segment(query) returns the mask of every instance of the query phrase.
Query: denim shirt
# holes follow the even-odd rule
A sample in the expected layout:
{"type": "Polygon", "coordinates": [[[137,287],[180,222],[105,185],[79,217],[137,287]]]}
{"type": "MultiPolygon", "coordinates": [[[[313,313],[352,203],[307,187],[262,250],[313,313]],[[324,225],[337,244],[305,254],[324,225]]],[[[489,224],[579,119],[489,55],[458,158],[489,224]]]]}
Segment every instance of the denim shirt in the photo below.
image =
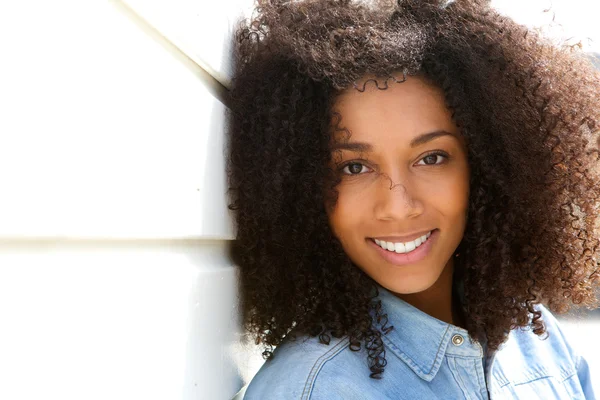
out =
{"type": "Polygon", "coordinates": [[[498,351],[486,354],[486,344],[472,340],[464,329],[441,321],[421,311],[379,286],[379,297],[382,302],[383,312],[388,314],[388,326],[393,325],[394,329],[382,336],[387,364],[380,380],[370,378],[364,342],[358,352],[350,350],[348,337],[332,338],[329,345],[321,344],[316,337],[298,336],[296,340],[285,339],[274,351],[273,357],[265,362],[247,387],[244,400],[292,399],[298,400],[453,399],[569,399],[595,399],[587,362],[567,342],[555,317],[543,305],[537,305],[547,326],[548,338],[538,338],[531,330],[513,330],[498,351]]]}

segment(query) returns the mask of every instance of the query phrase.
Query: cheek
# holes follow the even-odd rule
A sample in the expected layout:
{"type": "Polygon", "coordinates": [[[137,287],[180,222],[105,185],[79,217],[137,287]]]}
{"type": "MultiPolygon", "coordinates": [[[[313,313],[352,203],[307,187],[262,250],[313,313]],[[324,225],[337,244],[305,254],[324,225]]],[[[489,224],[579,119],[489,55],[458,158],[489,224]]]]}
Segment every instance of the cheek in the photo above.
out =
{"type": "Polygon", "coordinates": [[[468,207],[469,195],[469,179],[463,175],[458,175],[454,177],[446,180],[435,187],[435,199],[437,199],[439,209],[443,210],[444,214],[448,216],[453,216],[458,218],[462,218],[466,216],[466,211],[468,207]]]}
{"type": "Polygon", "coordinates": [[[365,210],[364,203],[361,202],[360,197],[344,188],[338,188],[338,196],[336,205],[332,209],[328,211],[329,224],[335,236],[342,242],[354,232],[356,232],[356,228],[360,223],[361,218],[360,211],[365,210]]]}

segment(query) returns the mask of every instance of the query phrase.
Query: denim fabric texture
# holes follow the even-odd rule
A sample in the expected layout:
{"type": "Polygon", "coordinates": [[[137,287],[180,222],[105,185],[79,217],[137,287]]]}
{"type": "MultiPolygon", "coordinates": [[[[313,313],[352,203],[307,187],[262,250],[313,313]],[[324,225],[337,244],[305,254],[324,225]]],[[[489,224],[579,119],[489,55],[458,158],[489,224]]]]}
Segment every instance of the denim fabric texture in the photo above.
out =
{"type": "Polygon", "coordinates": [[[555,317],[542,305],[537,306],[547,327],[548,334],[540,338],[528,330],[517,329],[510,332],[508,340],[494,353],[486,354],[485,342],[480,343],[471,339],[466,330],[434,318],[398,298],[382,287],[378,286],[383,312],[388,314],[388,326],[395,326],[383,339],[387,364],[380,380],[370,378],[366,351],[363,343],[359,352],[350,351],[348,337],[332,338],[329,345],[319,343],[318,337],[298,336],[296,340],[285,339],[274,351],[274,357],[266,361],[247,387],[244,400],[290,399],[301,400],[450,399],[540,399],[595,400],[587,361],[572,348],[565,338],[555,317]]]}

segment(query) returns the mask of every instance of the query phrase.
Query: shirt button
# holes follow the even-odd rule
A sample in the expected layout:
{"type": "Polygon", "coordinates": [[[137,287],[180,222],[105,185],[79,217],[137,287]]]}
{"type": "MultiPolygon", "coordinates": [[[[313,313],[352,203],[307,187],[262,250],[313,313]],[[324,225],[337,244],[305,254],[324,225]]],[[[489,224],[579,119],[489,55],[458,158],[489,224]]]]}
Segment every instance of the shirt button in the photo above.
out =
{"type": "Polygon", "coordinates": [[[458,334],[454,334],[452,338],[452,343],[457,346],[461,346],[464,341],[464,338],[460,335],[458,334]]]}

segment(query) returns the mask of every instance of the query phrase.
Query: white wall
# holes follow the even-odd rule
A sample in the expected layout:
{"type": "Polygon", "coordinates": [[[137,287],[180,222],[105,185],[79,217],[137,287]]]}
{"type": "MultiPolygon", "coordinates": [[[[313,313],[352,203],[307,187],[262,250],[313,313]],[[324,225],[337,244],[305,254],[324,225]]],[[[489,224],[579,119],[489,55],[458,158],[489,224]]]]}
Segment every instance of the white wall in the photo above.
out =
{"type": "Polygon", "coordinates": [[[585,51],[593,51],[600,52],[600,26],[598,22],[600,14],[600,3],[594,0],[492,0],[492,5],[502,13],[509,16],[518,22],[527,26],[541,29],[547,36],[557,39],[572,39],[568,42],[573,44],[580,40],[585,51]]]}
{"type": "Polygon", "coordinates": [[[235,269],[226,256],[226,243],[234,237],[234,228],[227,209],[224,155],[224,105],[219,101],[228,72],[226,41],[233,9],[221,9],[221,18],[207,17],[204,2],[137,2],[60,0],[53,2],[4,2],[0,4],[0,111],[0,324],[0,399],[62,399],[225,399],[233,396],[254,372],[246,372],[257,355],[240,348],[236,292],[235,269]],[[206,19],[219,26],[220,37],[200,22],[206,19]],[[202,26],[207,31],[178,31],[171,28],[202,26]],[[194,44],[190,56],[180,46],[194,44]],[[196,7],[198,14],[187,14],[185,7],[196,7]]]}

